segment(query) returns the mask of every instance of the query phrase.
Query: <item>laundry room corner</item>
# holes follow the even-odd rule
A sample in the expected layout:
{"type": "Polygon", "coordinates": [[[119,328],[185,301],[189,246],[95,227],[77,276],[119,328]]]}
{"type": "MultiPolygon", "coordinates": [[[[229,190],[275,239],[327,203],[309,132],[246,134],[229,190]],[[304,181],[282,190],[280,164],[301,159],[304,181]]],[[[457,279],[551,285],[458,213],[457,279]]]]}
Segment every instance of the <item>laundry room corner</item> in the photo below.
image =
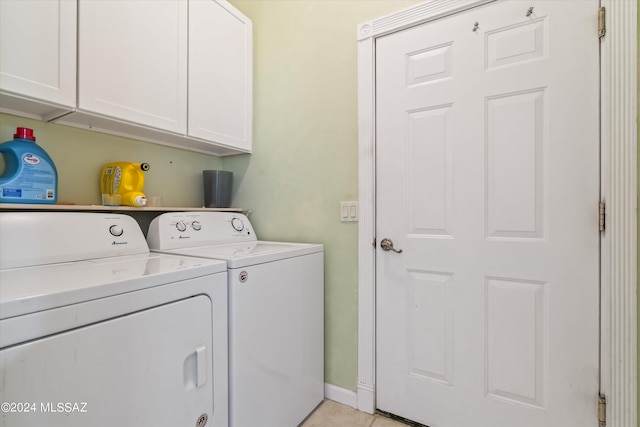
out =
{"type": "MultiPolygon", "coordinates": [[[[122,317],[123,322],[113,329],[108,328],[108,335],[114,341],[100,340],[98,335],[92,335],[83,350],[92,355],[84,361],[91,360],[92,357],[106,362],[117,362],[119,359],[111,355],[125,342],[123,349],[128,345],[146,356],[142,359],[142,366],[146,359],[156,372],[169,372],[169,374],[145,376],[151,370],[137,369],[137,373],[129,378],[136,385],[152,384],[155,381],[174,381],[180,393],[192,386],[199,389],[203,405],[210,409],[213,405],[229,409],[218,412],[210,419],[208,426],[241,427],[256,425],[256,421],[233,422],[230,417],[232,393],[240,389],[230,379],[235,374],[231,366],[231,324],[240,324],[238,313],[249,313],[241,319],[248,319],[248,324],[258,327],[259,332],[246,335],[251,346],[234,344],[234,348],[250,349],[246,353],[253,359],[249,362],[260,365],[262,361],[253,355],[260,354],[263,358],[290,369],[298,362],[323,358],[314,364],[314,396],[311,404],[300,404],[302,393],[290,386],[288,395],[272,385],[270,378],[252,378],[254,382],[245,389],[252,391],[243,395],[243,404],[232,411],[257,419],[261,409],[265,409],[264,419],[272,419],[275,412],[297,417],[295,422],[279,420],[276,425],[297,425],[300,419],[305,419],[302,425],[313,425],[322,410],[309,414],[322,406],[332,408],[338,413],[343,408],[334,402],[317,403],[325,398],[350,407],[358,416],[370,416],[364,412],[376,412],[403,418],[404,421],[434,425],[440,421],[422,420],[385,407],[384,370],[391,366],[400,368],[394,372],[406,376],[407,371],[396,361],[409,359],[404,351],[410,348],[406,341],[393,341],[404,334],[409,335],[420,328],[398,328],[397,319],[410,319],[412,310],[418,312],[418,303],[410,302],[409,305],[399,305],[386,317],[394,321],[386,323],[386,342],[376,331],[382,331],[386,320],[382,309],[392,298],[398,298],[398,301],[410,301],[399,290],[397,270],[390,270],[384,286],[382,276],[378,276],[375,259],[378,267],[384,264],[381,260],[394,257],[399,265],[408,259],[411,249],[394,236],[405,232],[387,232],[380,224],[393,224],[399,226],[398,218],[410,217],[398,208],[410,204],[406,199],[393,198],[404,190],[399,190],[398,182],[409,182],[399,173],[397,154],[404,151],[398,149],[404,138],[387,129],[387,138],[383,138],[385,131],[381,119],[385,113],[383,105],[391,105],[394,101],[385,100],[379,90],[385,77],[378,64],[385,63],[382,48],[389,43],[398,28],[379,26],[372,34],[366,33],[366,43],[363,43],[363,32],[358,30],[381,19],[386,23],[395,23],[399,15],[414,17],[412,11],[425,7],[442,16],[434,18],[432,15],[426,23],[430,25],[443,17],[449,17],[448,12],[463,4],[464,12],[484,12],[483,7],[512,3],[505,0],[215,0],[215,1],[186,1],[180,0],[153,3],[150,2],[117,2],[118,1],[93,2],[89,0],[25,2],[0,0],[0,11],[35,4],[41,11],[55,5],[64,5],[66,20],[49,19],[56,15],[51,13],[41,13],[39,19],[23,12],[16,16],[32,16],[31,22],[43,23],[31,32],[33,36],[42,35],[39,44],[46,47],[41,55],[21,46],[20,40],[31,40],[15,29],[21,21],[12,19],[13,15],[0,13],[4,18],[0,33],[18,35],[12,38],[5,37],[5,52],[13,51],[16,61],[0,60],[0,143],[20,139],[18,127],[32,130],[39,146],[51,157],[57,171],[55,171],[55,191],[45,187],[44,195],[55,193],[57,201],[41,195],[24,204],[15,197],[21,197],[21,186],[6,190],[12,200],[0,200],[0,273],[4,273],[0,282],[5,284],[0,298],[0,350],[12,350],[10,362],[0,363],[1,370],[11,371],[6,383],[11,385],[0,387],[0,392],[11,388],[26,390],[21,384],[38,384],[45,373],[46,365],[40,361],[56,359],[72,361],[73,345],[57,345],[62,352],[57,355],[33,346],[29,351],[31,371],[15,369],[19,360],[19,345],[74,331],[84,334],[83,328],[122,317]],[[188,235],[178,226],[184,218],[181,215],[188,214],[189,232],[204,234],[201,219],[215,213],[218,218],[224,218],[233,238],[250,236],[246,241],[257,248],[259,241],[290,245],[288,257],[300,248],[292,247],[309,245],[322,249],[322,263],[316,262],[312,268],[298,260],[298,264],[292,269],[288,263],[265,266],[263,264],[273,264],[273,260],[265,261],[272,253],[247,256],[245,261],[217,256],[167,252],[167,248],[152,247],[148,240],[154,219],[158,225],[165,221],[157,218],[171,218],[166,228],[179,235],[188,235]],[[83,110],[81,99],[81,79],[88,82],[89,70],[98,70],[106,88],[122,88],[126,98],[135,92],[132,88],[145,86],[141,82],[151,82],[151,90],[139,98],[148,104],[164,105],[163,102],[148,101],[158,97],[167,100],[169,113],[177,112],[183,122],[179,131],[134,118],[136,108],[125,111],[125,117],[110,116],[109,110],[97,111],[95,116],[83,110]],[[30,52],[30,59],[47,59],[50,56],[58,61],[57,66],[42,74],[52,74],[54,86],[67,79],[53,76],[56,68],[72,70],[73,106],[26,93],[14,92],[7,84],[7,65],[19,62],[30,70],[48,70],[25,59],[24,52],[30,52]],[[101,25],[87,24],[87,16],[83,19],[77,14],[83,8],[85,13],[93,7],[92,4],[143,5],[154,13],[162,8],[160,4],[176,8],[174,13],[157,13],[175,21],[177,27],[174,35],[160,20],[146,19],[162,35],[164,33],[182,47],[172,50],[180,55],[172,59],[169,44],[164,42],[155,32],[147,31],[146,26],[140,26],[141,19],[131,19],[127,14],[113,13],[113,16],[126,18],[133,35],[118,42],[117,34],[126,34],[119,26],[101,23],[101,25]],[[103,185],[101,172],[114,162],[138,164],[135,174],[140,175],[142,162],[151,165],[148,171],[144,171],[144,195],[149,203],[144,207],[106,201],[104,188],[115,188],[117,193],[117,179],[103,185]],[[102,61],[96,52],[107,52],[96,48],[87,49],[87,34],[93,34],[92,29],[101,28],[102,37],[93,37],[100,40],[110,40],[109,51],[125,52],[124,59],[146,58],[143,54],[150,40],[157,42],[157,56],[161,63],[151,66],[149,61],[144,61],[146,74],[138,71],[139,66],[126,60],[102,61]],[[283,279],[292,270],[305,273],[287,281],[303,285],[289,288],[271,287],[261,295],[255,293],[239,304],[240,298],[231,295],[232,284],[248,288],[246,283],[249,274],[253,278],[256,271],[257,267],[269,269],[269,282],[282,285],[283,279]],[[191,341],[189,326],[182,329],[174,326],[207,324],[212,319],[215,332],[202,331],[194,326],[193,342],[183,348],[189,358],[171,360],[170,363],[180,367],[174,371],[155,362],[165,363],[164,357],[155,358],[154,353],[166,355],[167,343],[184,338],[191,341]],[[242,138],[230,144],[224,139],[231,135],[221,130],[214,137],[197,135],[196,129],[200,124],[186,119],[199,116],[223,122],[224,126],[238,120],[240,123],[242,138]],[[214,181],[203,180],[203,171],[221,171],[228,176],[232,173],[232,185],[224,189],[225,194],[231,191],[230,204],[210,204],[204,199],[219,191],[207,191],[207,185],[214,181]],[[223,15],[235,24],[242,22],[237,28],[233,24],[233,38],[207,32],[222,26],[218,20],[214,26],[206,19],[199,23],[201,16],[200,7],[219,6],[228,11],[232,9],[239,14],[223,15]],[[293,340],[295,350],[278,344],[280,342],[263,331],[279,333],[290,338],[292,329],[308,340],[304,346],[293,340]],[[143,322],[149,322],[148,330],[141,327],[142,323],[133,326],[124,318],[137,312],[149,311],[144,316],[143,322]],[[194,297],[207,295],[206,307],[200,307],[202,301],[191,301],[183,306],[164,312],[165,307],[194,297]],[[57,53],[43,41],[69,39],[69,34],[76,30],[77,39],[67,40],[57,53]],[[164,84],[172,80],[164,77],[164,71],[180,69],[177,89],[164,84]],[[359,191],[364,181],[359,181],[359,157],[362,177],[364,172],[374,171],[364,184],[374,190],[370,195],[359,191]],[[371,93],[367,94],[373,104],[363,110],[374,112],[363,120],[362,98],[358,98],[371,87],[371,93]],[[42,116],[28,111],[34,104],[39,108],[57,107],[42,116]],[[356,206],[350,218],[344,218],[343,202],[353,203],[356,206]],[[50,36],[46,23],[57,29],[66,29],[67,36],[50,36]],[[63,327],[58,328],[58,317],[77,309],[76,317],[70,315],[63,327]],[[364,80],[362,77],[362,64],[369,61],[371,55],[372,70],[364,80]],[[79,289],[79,292],[66,292],[64,287],[52,286],[51,283],[68,284],[79,289]],[[22,269],[42,269],[42,273],[30,275],[24,281],[22,269]],[[47,230],[47,236],[31,236],[23,230],[47,230]],[[216,343],[198,344],[203,336],[215,336],[216,343]],[[35,305],[28,307],[18,301],[26,295],[35,305]],[[213,67],[196,73],[198,61],[213,67]],[[31,264],[18,265],[14,260],[19,254],[31,264]],[[203,391],[210,389],[217,400],[213,404],[203,391]],[[151,312],[152,304],[157,299],[163,310],[151,312]],[[305,314],[317,319],[312,325],[305,323],[305,314]],[[211,69],[225,68],[226,75],[216,75],[211,69]],[[108,248],[104,253],[94,249],[101,242],[108,248]],[[378,190],[386,186],[389,189],[386,200],[378,190]],[[64,47],[73,52],[73,61],[64,55],[64,47]],[[213,302],[225,308],[210,313],[213,302]],[[274,313],[278,314],[280,323],[268,322],[274,313]],[[222,46],[222,51],[212,54],[214,43],[222,46]],[[208,348],[216,348],[211,357],[204,357],[208,348]],[[385,364],[383,352],[394,353],[385,364]],[[365,138],[362,137],[362,128],[371,125],[365,138]],[[121,77],[132,77],[128,85],[119,80],[121,77]],[[92,234],[96,229],[104,232],[98,239],[92,234]],[[43,330],[34,330],[29,325],[43,325],[43,330]],[[29,220],[17,228],[14,221],[29,220]],[[54,262],[39,254],[52,254],[54,262]],[[19,376],[26,372],[30,378],[25,381],[19,376]],[[277,405],[263,396],[271,394],[277,405]],[[167,331],[165,340],[156,331],[167,331]],[[211,284],[204,283],[204,278],[215,279],[211,284]],[[220,87],[230,96],[220,96],[220,87]],[[203,366],[202,361],[210,360],[211,366],[203,366]],[[366,275],[375,271],[374,277],[363,279],[366,275]],[[243,65],[240,73],[234,60],[243,65]],[[111,120],[113,127],[100,125],[111,120]],[[122,76],[111,71],[121,68],[122,76]],[[210,382],[211,387],[200,387],[205,382],[210,382]],[[273,354],[267,351],[267,346],[276,350],[273,354]],[[395,249],[392,241],[383,242],[391,237],[395,240],[395,249]],[[138,34],[143,35],[140,39],[146,43],[138,43],[138,34]],[[80,120],[86,112],[86,124],[80,120]],[[70,4],[76,9],[69,15],[70,4]],[[21,252],[12,247],[28,248],[21,252]],[[82,58],[85,61],[85,68],[80,67],[82,58]],[[85,35],[82,38],[80,30],[83,26],[85,35]],[[209,258],[201,263],[196,258],[209,258]],[[59,250],[60,240],[66,243],[59,250]],[[388,151],[382,150],[384,140],[388,151]],[[83,286],[88,286],[90,291],[84,292],[83,286]],[[362,141],[372,141],[372,147],[362,141]],[[257,410],[245,411],[245,406],[257,410]],[[177,103],[172,96],[179,94],[177,103]],[[133,251],[134,246],[145,250],[133,251]],[[256,270],[246,271],[247,265],[256,270]],[[323,348],[313,346],[322,342],[323,348]],[[363,371],[367,380],[362,383],[363,371]],[[310,300],[313,310],[306,305],[310,300]],[[281,402],[291,407],[278,406],[281,402]],[[14,106],[28,105],[23,109],[14,106]],[[135,230],[135,237],[128,240],[135,230]],[[375,301],[385,302],[376,306],[375,301]],[[368,156],[366,164],[361,160],[368,156]],[[398,255],[404,247],[404,255],[398,255]],[[236,227],[239,220],[243,226],[236,227]],[[78,262],[79,265],[64,265],[78,262]],[[126,268],[117,268],[119,263],[126,268]],[[367,267],[370,259],[372,268],[367,267]],[[10,287],[8,278],[13,279],[10,287]],[[138,338],[144,335],[148,340],[138,338]],[[85,47],[81,55],[81,45],[85,47]],[[46,198],[46,203],[38,199],[46,198]],[[98,305],[99,311],[92,308],[98,305]],[[89,62],[93,68],[86,67],[89,62]],[[70,240],[65,233],[71,234],[70,240]],[[20,316],[22,319],[11,319],[20,316]]],[[[558,314],[559,319],[580,327],[577,330],[581,333],[589,328],[592,351],[581,354],[589,354],[593,369],[581,368],[581,380],[587,377],[583,373],[591,373],[592,388],[589,393],[576,393],[576,382],[568,382],[572,396],[594,396],[589,405],[591,412],[567,410],[566,412],[588,416],[595,415],[597,409],[604,408],[608,425],[616,425],[617,427],[640,427],[637,407],[640,407],[640,316],[637,315],[637,307],[640,306],[640,216],[637,215],[640,207],[640,137],[636,147],[627,143],[637,138],[630,136],[635,128],[640,136],[637,104],[624,103],[624,126],[603,120],[607,96],[603,90],[612,70],[602,71],[608,48],[624,62],[624,67],[620,67],[620,79],[626,84],[608,86],[615,89],[615,96],[631,100],[637,88],[637,99],[640,99],[640,72],[628,72],[636,64],[636,58],[630,59],[637,38],[637,70],[640,70],[640,0],[574,0],[563,5],[571,11],[570,15],[577,16],[571,5],[590,3],[599,12],[588,16],[594,26],[587,30],[593,32],[590,48],[596,49],[596,30],[599,15],[606,25],[597,29],[606,31],[599,50],[594,50],[600,60],[600,74],[589,74],[595,77],[581,87],[594,89],[590,93],[597,94],[597,82],[600,79],[600,95],[590,105],[599,105],[600,123],[594,114],[589,119],[574,122],[596,126],[599,123],[600,139],[596,127],[575,126],[593,141],[591,164],[596,165],[596,155],[616,152],[618,146],[609,142],[605,131],[608,126],[612,131],[624,130],[624,167],[612,167],[617,175],[624,175],[624,232],[617,239],[632,243],[625,244],[622,252],[626,253],[624,274],[620,281],[624,282],[624,294],[619,300],[626,307],[636,305],[631,311],[611,309],[611,313],[623,313],[615,319],[624,317],[624,335],[619,339],[621,352],[625,355],[619,358],[613,353],[607,355],[606,342],[608,332],[605,319],[608,313],[606,286],[609,286],[602,272],[609,273],[603,256],[604,241],[612,236],[617,212],[612,200],[616,198],[603,191],[602,177],[606,177],[608,172],[603,159],[599,159],[600,169],[594,168],[590,178],[600,175],[599,193],[594,191],[588,201],[600,202],[585,210],[591,215],[599,216],[607,231],[603,235],[595,227],[589,228],[594,236],[600,233],[600,263],[575,262],[580,267],[573,270],[581,274],[598,264],[601,272],[598,295],[595,282],[591,288],[591,317],[595,326],[597,319],[603,326],[590,328],[583,322],[576,321],[577,317],[558,314]],[[621,359],[620,390],[614,387],[612,394],[607,388],[609,372],[606,367],[621,359]],[[618,40],[614,35],[623,31],[625,50],[610,49],[610,40],[618,40]],[[618,23],[612,16],[624,16],[625,25],[609,25],[618,23]],[[628,23],[636,21],[634,37],[628,23]],[[625,10],[627,12],[614,15],[613,10],[625,10]],[[626,86],[636,81],[636,89],[626,86]],[[630,196],[637,192],[635,203],[630,196]],[[616,393],[624,395],[624,403],[616,393]],[[637,169],[637,181],[632,178],[637,169]],[[621,421],[620,414],[628,417],[621,421]],[[637,156],[632,155],[637,147],[637,156]],[[624,27],[625,31],[615,29],[624,27]]],[[[470,339],[465,348],[480,348],[478,353],[458,351],[460,348],[457,338],[446,337],[444,351],[434,351],[435,346],[429,344],[418,348],[424,354],[430,352],[443,360],[443,376],[425,377],[427,381],[445,390],[449,387],[449,373],[452,372],[453,360],[451,349],[456,350],[455,357],[461,354],[479,361],[479,369],[470,364],[463,371],[477,373],[484,369],[490,373],[499,371],[490,367],[502,367],[500,360],[527,361],[534,354],[536,363],[529,372],[540,374],[531,381],[534,398],[515,400],[508,389],[492,393],[488,384],[491,380],[490,374],[476,375],[479,388],[462,383],[461,370],[456,367],[455,386],[461,390],[480,390],[481,398],[497,404],[532,411],[547,410],[549,406],[568,408],[567,405],[558,404],[551,391],[560,389],[546,380],[560,377],[546,372],[556,372],[547,368],[555,366],[552,358],[542,353],[553,347],[566,360],[570,360],[569,352],[562,346],[570,343],[575,355],[579,353],[577,339],[564,339],[578,334],[563,333],[551,319],[547,306],[562,307],[563,313],[570,313],[567,306],[549,298],[551,288],[545,284],[553,282],[523,275],[518,276],[507,270],[521,262],[534,265],[532,256],[512,262],[506,258],[495,258],[496,264],[506,269],[499,274],[484,274],[478,294],[466,293],[478,312],[485,315],[472,317],[469,310],[453,309],[424,292],[421,299],[431,304],[422,304],[419,319],[425,323],[437,317],[433,313],[445,313],[437,319],[449,329],[438,326],[449,335],[451,330],[463,330],[462,323],[450,313],[459,314],[477,329],[467,329],[465,333],[470,339]],[[489,325],[501,332],[500,325],[507,325],[506,332],[518,331],[505,315],[504,319],[497,315],[525,312],[502,303],[503,311],[493,310],[493,301],[502,302],[501,295],[507,295],[507,288],[502,286],[504,282],[512,283],[504,278],[514,277],[513,288],[520,291],[523,300],[529,298],[537,316],[528,324],[525,319],[520,323],[536,332],[530,334],[535,340],[529,341],[538,347],[504,357],[496,351],[492,363],[488,356],[492,350],[482,335],[473,331],[480,331],[491,338],[489,325]],[[547,341],[550,331],[562,339],[547,341]]],[[[545,21],[538,5],[543,5],[544,1],[528,4],[516,13],[517,19],[505,21],[498,20],[498,14],[473,14],[484,19],[470,20],[467,28],[464,14],[459,23],[438,26],[429,35],[418,38],[421,44],[426,39],[432,44],[408,48],[402,52],[403,57],[393,56],[389,64],[410,63],[414,53],[431,52],[449,44],[450,40],[439,40],[436,44],[433,34],[465,32],[466,39],[478,42],[463,45],[457,41],[455,50],[448,50],[447,56],[465,57],[461,52],[471,53],[476,59],[486,55],[474,63],[477,68],[486,67],[491,46],[485,48],[480,41],[498,33],[498,29],[522,29],[521,25],[535,24],[536,31],[522,35],[523,42],[528,37],[543,48],[540,58],[561,57],[564,62],[571,55],[549,55],[549,45],[537,43],[545,38],[553,21],[545,21]],[[531,16],[534,8],[540,15],[531,16]]],[[[107,366],[110,370],[95,369],[89,365],[72,379],[81,383],[84,377],[92,381],[85,381],[91,390],[85,391],[87,399],[97,402],[112,393],[113,401],[103,407],[107,412],[93,412],[91,420],[107,419],[111,412],[124,420],[111,425],[131,425],[124,419],[135,419],[138,415],[159,405],[153,402],[145,402],[149,396],[154,397],[142,388],[131,387],[131,397],[138,393],[139,399],[119,399],[127,396],[118,391],[116,378],[126,377],[128,370],[120,370],[114,364],[107,366]],[[122,409],[113,412],[114,402],[121,403],[122,409]],[[133,402],[143,402],[135,408],[126,407],[133,402]],[[94,387],[96,383],[105,387],[94,387]]],[[[555,88],[560,86],[547,86],[535,80],[535,85],[523,86],[515,93],[510,88],[483,94],[485,107],[496,105],[505,112],[510,109],[499,103],[508,97],[505,94],[526,95],[526,104],[537,107],[530,110],[538,113],[539,101],[546,107],[560,97],[573,103],[562,108],[563,113],[572,111],[580,96],[559,96],[555,88]],[[543,93],[543,98],[536,98],[538,92],[543,93]]],[[[489,172],[490,155],[464,149],[462,144],[447,144],[456,149],[440,157],[448,162],[452,158],[469,160],[469,164],[485,156],[485,163],[480,162],[478,168],[484,168],[486,175],[477,174],[481,179],[472,180],[481,190],[467,193],[472,199],[484,197],[485,207],[479,204],[470,207],[457,196],[449,199],[466,208],[464,214],[474,218],[479,211],[489,218],[489,186],[486,185],[493,176],[489,172]]],[[[392,390],[390,394],[405,406],[431,412],[445,412],[435,399],[421,397],[414,389],[402,386],[403,391],[409,391],[411,401],[392,390]],[[432,408],[424,404],[431,401],[432,408]]],[[[64,397],[53,389],[62,384],[59,392],[70,389],[72,381],[59,369],[47,386],[37,390],[37,398],[45,402],[64,397]]],[[[468,123],[480,118],[491,126],[489,112],[464,116],[473,120],[463,120],[464,126],[450,125],[456,132],[463,128],[465,132],[487,140],[471,148],[484,147],[485,151],[492,147],[485,127],[472,128],[468,123]]],[[[556,215],[544,201],[542,213],[535,218],[544,218],[543,232],[525,243],[546,242],[549,230],[562,228],[554,226],[548,220],[556,215]]],[[[160,405],[162,409],[148,418],[156,423],[164,421],[181,426],[182,421],[173,421],[172,417],[181,411],[171,411],[171,405],[160,405]]],[[[545,170],[538,182],[534,196],[542,200],[548,189],[554,189],[552,181],[545,181],[545,170]]],[[[12,175],[9,157],[5,157],[0,149],[0,178],[12,175]]],[[[427,277],[437,289],[447,286],[448,274],[434,274],[427,277]]],[[[455,403],[466,391],[455,397],[446,392],[437,397],[451,403],[451,408],[455,416],[459,411],[455,403]]],[[[553,151],[546,149],[555,145],[533,145],[536,162],[553,151]]],[[[557,164],[574,164],[587,151],[582,143],[579,150],[566,150],[575,154],[571,161],[554,161],[557,164]]],[[[524,345],[513,345],[514,340],[502,339],[496,349],[526,349],[524,345]]],[[[550,122],[569,122],[560,119],[561,116],[547,113],[539,116],[546,127],[550,122]]],[[[406,85],[407,72],[395,67],[388,72],[401,77],[395,81],[406,85]]],[[[483,410],[464,411],[466,414],[491,424],[483,410]]],[[[478,85],[478,80],[469,80],[469,90],[459,91],[468,95],[484,85],[478,85]]],[[[566,50],[561,51],[579,57],[580,48],[568,42],[566,50]]],[[[22,415],[18,421],[26,420],[22,425],[44,425],[44,414],[35,423],[22,415]]],[[[563,170],[569,180],[579,181],[576,168],[563,170]]],[[[569,25],[556,27],[564,29],[555,35],[563,32],[577,34],[578,25],[569,25]]],[[[506,368],[504,380],[515,384],[520,380],[506,368]]],[[[424,205],[435,206],[431,188],[420,193],[429,197],[424,205]]],[[[488,219],[478,228],[480,239],[487,237],[488,219]]],[[[209,409],[198,410],[198,413],[185,415],[191,424],[195,421],[194,415],[202,417],[209,409]]],[[[444,268],[419,266],[420,271],[449,272],[444,268]]],[[[596,69],[589,66],[571,70],[572,76],[596,69]]],[[[388,418],[377,422],[369,418],[371,426],[387,425],[388,418]]],[[[515,170],[518,163],[510,159],[505,165],[515,170]]],[[[191,237],[175,237],[191,243],[198,240],[191,237]]],[[[240,252],[234,246],[230,253],[240,259],[240,252]]],[[[520,77],[501,79],[500,82],[516,82],[520,77]]],[[[428,149],[423,150],[429,160],[436,158],[428,149]]],[[[412,159],[420,158],[410,151],[403,157],[412,159]]],[[[235,366],[249,366],[244,358],[241,362],[234,361],[235,366]]],[[[517,146],[510,143],[517,140],[512,138],[504,145],[510,149],[517,146]]],[[[509,77],[507,64],[498,71],[509,77]]],[[[550,257],[569,265],[566,257],[550,257]]],[[[354,425],[355,423],[334,422],[326,425],[354,425]]],[[[405,167],[406,172],[421,169],[418,161],[418,167],[405,167]]],[[[497,236],[495,241],[508,240],[509,235],[497,236]]],[[[409,21],[408,26],[415,30],[418,21],[409,21]]],[[[586,141],[587,138],[565,139],[565,141],[586,141]]],[[[544,136],[544,132],[530,132],[528,135],[544,136]]],[[[584,280],[579,295],[586,295],[584,280]]],[[[520,189],[513,185],[512,194],[519,194],[520,189]]],[[[503,198],[515,207],[514,198],[503,198]]],[[[25,165],[33,154],[27,150],[25,165]]],[[[419,82],[419,86],[431,86],[431,82],[419,82]]],[[[556,210],[569,218],[568,210],[556,210]]],[[[452,298],[443,292],[441,301],[452,298]]],[[[477,256],[464,256],[476,263],[477,256]]],[[[566,364],[574,371],[579,364],[566,364]]],[[[163,396],[163,401],[173,401],[173,397],[163,396]]],[[[299,251],[290,257],[303,258],[299,251]]],[[[586,188],[586,181],[574,188],[586,188]]],[[[277,370],[266,369],[272,377],[277,370]]],[[[500,179],[499,182],[511,183],[510,179],[500,179]]],[[[0,402],[8,400],[0,393],[0,402]]],[[[0,427],[6,424],[0,415],[0,427]]],[[[599,221],[595,219],[587,225],[591,226],[599,221]]],[[[536,425],[532,416],[527,421],[536,425]]],[[[421,257],[431,262],[433,257],[421,257]]],[[[0,181],[0,195],[4,195],[0,181]]],[[[423,186],[425,181],[414,181],[423,186]]],[[[457,256],[462,252],[450,251],[457,256]]],[[[234,339],[240,335],[236,329],[234,339]]],[[[510,256],[511,252],[499,249],[510,256]]],[[[420,98],[430,100],[430,95],[420,98]]],[[[578,306],[577,299],[570,300],[578,306]]],[[[313,257],[319,258],[319,250],[313,257]]],[[[595,252],[596,244],[590,246],[595,252]]],[[[550,252],[543,253],[547,259],[550,252]]],[[[578,198],[563,198],[571,201],[578,198]]],[[[432,253],[441,253],[439,248],[432,253]]],[[[422,169],[434,170],[429,166],[422,169]]],[[[460,188],[459,183],[451,185],[460,188]]],[[[467,245],[465,250],[475,246],[467,245]]],[[[467,408],[481,408],[470,405],[467,408]]],[[[537,165],[534,175],[539,172],[537,165]]],[[[566,251],[575,255],[576,251],[566,251]]],[[[427,110],[433,107],[424,105],[427,110]]],[[[575,242],[575,239],[563,239],[575,242]]],[[[288,378],[288,374],[279,377],[288,378]]]]}

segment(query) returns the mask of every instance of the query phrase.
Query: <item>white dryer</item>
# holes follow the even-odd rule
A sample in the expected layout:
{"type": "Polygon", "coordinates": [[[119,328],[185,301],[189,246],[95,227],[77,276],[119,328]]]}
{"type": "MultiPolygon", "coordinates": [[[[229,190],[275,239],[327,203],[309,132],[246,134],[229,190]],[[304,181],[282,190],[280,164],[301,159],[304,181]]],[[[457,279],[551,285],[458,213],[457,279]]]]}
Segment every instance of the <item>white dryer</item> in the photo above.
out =
{"type": "Polygon", "coordinates": [[[225,212],[184,212],[162,214],[151,222],[147,238],[151,250],[175,254],[224,260],[228,265],[229,303],[230,422],[231,427],[294,427],[300,424],[324,398],[324,254],[323,245],[259,241],[247,217],[241,214],[225,212]]]}
{"type": "Polygon", "coordinates": [[[151,253],[136,221],[129,216],[97,213],[2,212],[0,216],[0,414],[1,426],[146,426],[150,427],[203,426],[228,427],[227,285],[225,262],[151,253]]]}

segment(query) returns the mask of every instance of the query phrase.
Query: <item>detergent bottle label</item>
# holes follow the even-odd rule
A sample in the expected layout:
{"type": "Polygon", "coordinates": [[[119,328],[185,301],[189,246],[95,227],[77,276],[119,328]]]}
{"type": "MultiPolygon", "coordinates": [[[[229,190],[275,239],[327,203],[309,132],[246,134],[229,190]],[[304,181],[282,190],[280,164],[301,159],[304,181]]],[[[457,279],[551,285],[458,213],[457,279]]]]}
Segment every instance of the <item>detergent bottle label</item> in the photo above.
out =
{"type": "Polygon", "coordinates": [[[2,198],[7,199],[16,199],[17,203],[21,199],[28,200],[37,200],[50,201],[56,199],[55,189],[51,184],[56,182],[56,172],[52,166],[34,153],[26,152],[21,157],[22,164],[20,173],[0,186],[2,198]]]}
{"type": "Polygon", "coordinates": [[[122,177],[122,170],[120,166],[115,165],[105,167],[102,178],[103,180],[102,187],[106,189],[108,194],[117,194],[119,189],[122,177]]]}

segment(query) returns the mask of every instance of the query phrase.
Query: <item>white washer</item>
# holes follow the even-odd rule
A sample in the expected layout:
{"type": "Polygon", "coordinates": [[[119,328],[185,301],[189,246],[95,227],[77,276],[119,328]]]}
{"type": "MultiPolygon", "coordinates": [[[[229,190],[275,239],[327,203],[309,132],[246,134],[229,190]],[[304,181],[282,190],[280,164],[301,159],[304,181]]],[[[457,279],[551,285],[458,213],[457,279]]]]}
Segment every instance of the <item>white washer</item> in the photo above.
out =
{"type": "Polygon", "coordinates": [[[227,283],[225,262],[151,253],[136,220],[126,215],[90,213],[0,212],[0,419],[1,426],[164,426],[228,426],[227,283]]]}
{"type": "Polygon", "coordinates": [[[225,260],[228,266],[229,298],[230,426],[235,427],[294,427],[300,424],[324,398],[324,294],[323,245],[258,241],[250,222],[244,215],[226,212],[184,212],[162,214],[151,222],[147,238],[150,249],[169,253],[225,260]]]}

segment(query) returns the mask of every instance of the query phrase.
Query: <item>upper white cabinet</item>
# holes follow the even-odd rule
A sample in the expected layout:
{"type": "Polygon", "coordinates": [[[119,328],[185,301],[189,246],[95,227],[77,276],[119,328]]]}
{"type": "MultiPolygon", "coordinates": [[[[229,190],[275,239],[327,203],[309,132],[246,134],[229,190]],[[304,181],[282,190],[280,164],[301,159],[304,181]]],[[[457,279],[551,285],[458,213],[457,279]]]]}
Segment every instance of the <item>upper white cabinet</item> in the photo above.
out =
{"type": "Polygon", "coordinates": [[[189,6],[189,95],[188,134],[193,137],[216,141],[246,150],[251,150],[252,130],[252,24],[250,20],[226,2],[219,2],[207,0],[190,0],[189,6]]]}
{"type": "Polygon", "coordinates": [[[76,105],[76,0],[0,0],[0,112],[20,115],[42,120],[49,120],[74,109],[76,105]]]}
{"type": "Polygon", "coordinates": [[[187,113],[187,68],[188,4],[184,1],[155,1],[143,0],[111,1],[79,0],[78,39],[78,111],[93,113],[145,126],[182,134],[186,134],[187,113]]]}
{"type": "Polygon", "coordinates": [[[31,108],[41,113],[28,116],[93,130],[218,155],[225,155],[252,152],[252,22],[225,0],[0,0],[0,101],[4,111],[27,116],[25,102],[33,102],[31,108]],[[68,107],[64,110],[50,111],[50,104],[68,107]],[[6,93],[12,97],[13,104],[6,102],[6,93]]]}

